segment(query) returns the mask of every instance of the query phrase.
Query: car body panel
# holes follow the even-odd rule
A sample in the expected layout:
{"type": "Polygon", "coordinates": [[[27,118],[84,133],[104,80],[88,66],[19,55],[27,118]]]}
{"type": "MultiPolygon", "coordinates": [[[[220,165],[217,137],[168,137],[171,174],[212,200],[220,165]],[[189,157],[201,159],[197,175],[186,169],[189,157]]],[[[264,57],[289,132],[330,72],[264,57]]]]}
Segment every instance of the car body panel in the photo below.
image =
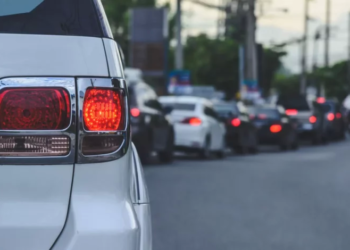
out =
{"type": "Polygon", "coordinates": [[[131,149],[125,156],[115,161],[96,164],[75,164],[74,181],[72,191],[69,213],[65,227],[53,250],[77,250],[96,249],[117,250],[139,250],[140,225],[136,215],[133,203],[130,196],[130,182],[132,174],[131,168],[133,159],[131,149]]]}
{"type": "Polygon", "coordinates": [[[103,38],[104,48],[105,48],[108,65],[109,73],[111,77],[124,77],[123,73],[122,64],[123,66],[122,62],[119,52],[118,54],[119,49],[117,44],[114,40],[106,38],[103,38]]]}
{"type": "Polygon", "coordinates": [[[34,35],[0,34],[0,58],[6,58],[6,60],[0,60],[0,78],[14,76],[100,76],[107,77],[109,75],[103,42],[101,38],[64,36],[50,35],[34,35]]]}
{"type": "Polygon", "coordinates": [[[73,174],[73,164],[69,165],[0,165],[0,249],[15,250],[26,250],[49,249],[56,240],[65,224],[70,196],[73,174]]]}

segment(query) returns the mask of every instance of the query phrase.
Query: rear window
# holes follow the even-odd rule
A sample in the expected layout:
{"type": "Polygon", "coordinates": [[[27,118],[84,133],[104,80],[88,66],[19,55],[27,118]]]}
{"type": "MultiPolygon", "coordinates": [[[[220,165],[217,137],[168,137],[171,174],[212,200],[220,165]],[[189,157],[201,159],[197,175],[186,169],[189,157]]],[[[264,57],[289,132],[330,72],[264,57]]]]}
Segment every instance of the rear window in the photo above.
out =
{"type": "Polygon", "coordinates": [[[0,0],[0,33],[30,34],[53,35],[69,35],[80,36],[103,37],[104,33],[100,21],[105,17],[101,14],[102,10],[95,8],[100,8],[100,4],[96,4],[93,2],[98,0],[9,0],[0,0]]]}
{"type": "Polygon", "coordinates": [[[262,115],[266,116],[269,119],[280,119],[280,112],[279,114],[278,110],[274,109],[254,109],[252,113],[253,114],[257,116],[262,115]]]}
{"type": "Polygon", "coordinates": [[[280,96],[279,101],[278,99],[277,105],[281,105],[282,106],[286,109],[294,109],[300,111],[309,111],[310,109],[310,107],[305,96],[292,96],[294,97],[286,96],[280,96]]]}
{"type": "Polygon", "coordinates": [[[181,103],[161,103],[162,107],[167,109],[171,108],[172,110],[187,111],[194,111],[196,106],[195,104],[181,103]]]}
{"type": "Polygon", "coordinates": [[[236,115],[239,113],[239,112],[236,106],[232,104],[233,105],[227,104],[219,104],[221,105],[216,105],[214,106],[214,110],[220,115],[218,116],[225,117],[231,114],[236,115]]]}

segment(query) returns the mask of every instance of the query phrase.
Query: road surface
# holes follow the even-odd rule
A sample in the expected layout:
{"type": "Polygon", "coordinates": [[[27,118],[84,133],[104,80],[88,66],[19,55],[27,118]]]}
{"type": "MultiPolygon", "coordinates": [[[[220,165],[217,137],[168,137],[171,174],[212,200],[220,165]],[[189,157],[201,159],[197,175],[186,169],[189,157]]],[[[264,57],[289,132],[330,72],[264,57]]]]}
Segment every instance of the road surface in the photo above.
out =
{"type": "Polygon", "coordinates": [[[285,250],[348,250],[350,246],[350,141],[315,147],[305,147],[296,152],[279,152],[273,148],[265,149],[262,153],[252,156],[230,156],[223,160],[201,161],[193,157],[183,157],[170,165],[154,165],[144,168],[151,198],[154,235],[154,250],[285,250]]]}

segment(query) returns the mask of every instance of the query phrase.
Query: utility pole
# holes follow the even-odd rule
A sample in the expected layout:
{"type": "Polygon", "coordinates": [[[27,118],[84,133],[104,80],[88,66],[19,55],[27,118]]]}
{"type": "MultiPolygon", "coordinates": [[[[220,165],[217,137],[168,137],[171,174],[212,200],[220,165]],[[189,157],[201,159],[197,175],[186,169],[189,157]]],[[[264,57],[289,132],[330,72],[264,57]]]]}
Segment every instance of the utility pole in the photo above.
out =
{"type": "Polygon", "coordinates": [[[305,94],[306,93],[307,79],[307,62],[308,38],[307,40],[308,32],[309,10],[309,0],[305,0],[305,6],[304,25],[304,31],[303,42],[302,53],[301,68],[302,66],[301,79],[300,92],[301,94],[305,94]]]}
{"type": "Polygon", "coordinates": [[[246,62],[246,74],[245,79],[251,82],[252,83],[257,83],[258,78],[257,67],[257,56],[256,35],[255,37],[256,29],[256,25],[255,6],[256,0],[250,0],[248,3],[249,8],[247,14],[246,18],[247,22],[246,31],[246,40],[245,44],[246,62]]]}
{"type": "Polygon", "coordinates": [[[325,67],[328,68],[329,66],[329,51],[330,33],[330,21],[331,7],[330,0],[326,0],[326,18],[325,35],[325,67]]]}
{"type": "Polygon", "coordinates": [[[176,39],[177,43],[176,46],[175,65],[177,70],[182,70],[183,68],[183,54],[182,35],[182,23],[181,19],[182,15],[181,1],[183,0],[177,0],[177,4],[176,21],[176,39]]]}

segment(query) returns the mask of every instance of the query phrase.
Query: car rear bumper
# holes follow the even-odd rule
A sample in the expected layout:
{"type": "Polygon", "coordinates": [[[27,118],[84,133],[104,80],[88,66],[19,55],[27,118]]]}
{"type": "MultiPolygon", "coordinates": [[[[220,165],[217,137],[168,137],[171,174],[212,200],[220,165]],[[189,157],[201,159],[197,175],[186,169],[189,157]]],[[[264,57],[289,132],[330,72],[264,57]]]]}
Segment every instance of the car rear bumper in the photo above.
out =
{"type": "Polygon", "coordinates": [[[186,148],[190,148],[199,149],[203,147],[207,134],[208,136],[208,131],[205,126],[195,126],[180,124],[175,124],[174,128],[175,132],[175,145],[177,149],[186,148]]]}
{"type": "Polygon", "coordinates": [[[130,199],[130,182],[123,179],[131,175],[131,167],[132,155],[129,153],[122,158],[112,162],[93,164],[75,164],[74,180],[66,224],[58,240],[52,249],[55,250],[94,250],[98,249],[109,250],[151,250],[145,246],[140,247],[142,236],[147,238],[142,241],[151,244],[151,239],[148,239],[150,232],[142,232],[142,228],[145,224],[150,223],[150,211],[148,203],[141,207],[140,204],[134,204],[130,199]]]}

